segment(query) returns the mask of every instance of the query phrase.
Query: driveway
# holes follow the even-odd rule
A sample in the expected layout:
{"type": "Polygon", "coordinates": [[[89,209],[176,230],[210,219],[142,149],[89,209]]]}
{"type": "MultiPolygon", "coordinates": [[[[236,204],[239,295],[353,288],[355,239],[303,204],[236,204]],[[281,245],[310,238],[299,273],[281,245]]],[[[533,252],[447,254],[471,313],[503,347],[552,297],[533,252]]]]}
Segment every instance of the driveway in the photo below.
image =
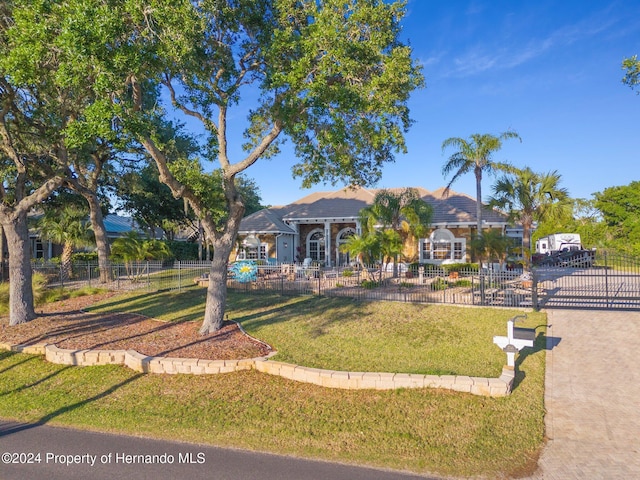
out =
{"type": "Polygon", "coordinates": [[[551,480],[586,479],[623,479],[640,478],[640,371],[638,348],[640,341],[640,312],[549,309],[548,345],[545,401],[547,412],[545,420],[548,442],[539,461],[539,470],[533,478],[551,480]]]}

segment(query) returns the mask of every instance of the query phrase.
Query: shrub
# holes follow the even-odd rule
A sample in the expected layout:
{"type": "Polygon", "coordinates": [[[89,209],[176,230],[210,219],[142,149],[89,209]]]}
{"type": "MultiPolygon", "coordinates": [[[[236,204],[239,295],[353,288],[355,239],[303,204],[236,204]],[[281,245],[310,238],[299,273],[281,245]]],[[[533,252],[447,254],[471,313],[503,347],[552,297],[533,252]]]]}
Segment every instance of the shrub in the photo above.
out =
{"type": "Polygon", "coordinates": [[[78,252],[73,254],[72,255],[72,261],[75,262],[91,262],[96,263],[98,259],[98,255],[97,252],[78,252]]]}
{"type": "Polygon", "coordinates": [[[445,280],[441,278],[438,277],[432,284],[431,282],[431,289],[434,290],[444,290],[448,288],[449,287],[449,283],[445,280]]]}
{"type": "Polygon", "coordinates": [[[172,240],[174,241],[164,241],[169,249],[171,258],[180,261],[193,261],[198,260],[198,243],[178,241],[172,240]]]}
{"type": "MultiPolygon", "coordinates": [[[[35,305],[40,305],[45,303],[47,290],[45,289],[47,283],[46,278],[43,274],[37,273],[32,274],[32,285],[35,305]]],[[[9,282],[0,283],[0,314],[5,314],[9,313],[9,282]]]]}
{"type": "Polygon", "coordinates": [[[342,276],[345,277],[352,277],[354,273],[353,270],[349,269],[345,269],[344,271],[343,269],[342,276]]]}
{"type": "Polygon", "coordinates": [[[454,264],[446,264],[441,266],[447,273],[454,272],[467,272],[471,271],[476,272],[478,271],[478,263],[458,263],[454,264]]]}
{"type": "Polygon", "coordinates": [[[378,286],[379,286],[379,282],[370,280],[363,280],[361,283],[362,288],[368,289],[372,289],[378,286]]]}

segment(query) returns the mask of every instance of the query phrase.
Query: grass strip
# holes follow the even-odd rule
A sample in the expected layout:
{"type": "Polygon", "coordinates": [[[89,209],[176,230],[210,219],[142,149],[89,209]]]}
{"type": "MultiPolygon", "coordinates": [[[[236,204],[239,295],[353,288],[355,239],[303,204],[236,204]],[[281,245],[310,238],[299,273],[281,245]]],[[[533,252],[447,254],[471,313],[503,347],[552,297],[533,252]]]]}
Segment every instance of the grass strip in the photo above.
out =
{"type": "Polygon", "coordinates": [[[39,357],[7,352],[0,352],[0,416],[21,421],[36,421],[88,429],[204,443],[434,474],[462,476],[482,475],[494,478],[532,471],[543,439],[543,351],[525,356],[520,366],[519,385],[510,397],[496,399],[428,389],[388,391],[349,391],[329,389],[290,381],[252,371],[213,376],[202,376],[138,374],[120,366],[76,367],[49,364],[39,357]]]}

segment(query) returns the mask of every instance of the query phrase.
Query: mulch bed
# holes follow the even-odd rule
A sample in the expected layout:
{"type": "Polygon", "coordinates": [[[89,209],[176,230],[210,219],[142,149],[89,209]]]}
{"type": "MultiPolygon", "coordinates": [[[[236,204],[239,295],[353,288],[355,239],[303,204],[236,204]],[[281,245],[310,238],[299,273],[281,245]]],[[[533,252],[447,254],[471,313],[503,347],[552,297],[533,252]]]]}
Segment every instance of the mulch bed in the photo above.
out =
{"type": "Polygon", "coordinates": [[[201,322],[163,322],[139,315],[126,313],[112,314],[97,314],[85,313],[80,311],[94,303],[114,295],[114,292],[65,300],[37,308],[38,318],[28,323],[9,327],[7,317],[0,319],[0,343],[25,344],[52,343],[61,348],[69,349],[136,350],[143,355],[216,360],[225,360],[249,358],[264,356],[272,352],[269,347],[245,335],[234,322],[225,322],[219,331],[202,337],[198,332],[201,322]]]}

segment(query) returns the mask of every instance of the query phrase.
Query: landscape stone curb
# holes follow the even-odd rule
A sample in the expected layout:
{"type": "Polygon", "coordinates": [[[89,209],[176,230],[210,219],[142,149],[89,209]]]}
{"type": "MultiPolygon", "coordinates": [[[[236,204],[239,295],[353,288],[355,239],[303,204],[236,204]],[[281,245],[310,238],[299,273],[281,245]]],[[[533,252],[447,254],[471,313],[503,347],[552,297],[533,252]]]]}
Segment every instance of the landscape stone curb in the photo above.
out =
{"type": "Polygon", "coordinates": [[[313,384],[329,388],[348,389],[365,389],[388,390],[403,388],[440,388],[483,396],[500,397],[510,395],[515,376],[514,370],[505,366],[500,378],[490,378],[449,375],[427,375],[402,373],[358,372],[337,371],[313,368],[269,360],[277,351],[266,356],[249,359],[231,360],[208,360],[187,358],[156,357],[144,355],[134,350],[84,350],[62,349],[53,344],[42,343],[27,345],[0,343],[0,349],[28,354],[44,355],[46,360],[52,363],[79,366],[123,365],[137,372],[159,374],[217,374],[251,370],[278,376],[294,381],[313,384]]]}

